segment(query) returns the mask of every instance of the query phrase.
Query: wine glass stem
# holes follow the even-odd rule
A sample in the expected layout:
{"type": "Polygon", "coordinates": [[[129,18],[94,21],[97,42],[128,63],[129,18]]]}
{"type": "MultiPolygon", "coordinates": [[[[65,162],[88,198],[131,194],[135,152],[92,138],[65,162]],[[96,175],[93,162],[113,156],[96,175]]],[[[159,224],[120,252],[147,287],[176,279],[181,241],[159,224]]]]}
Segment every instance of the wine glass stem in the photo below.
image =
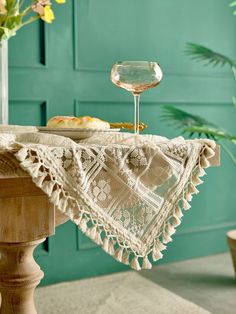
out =
{"type": "Polygon", "coordinates": [[[134,132],[135,134],[139,134],[139,115],[140,99],[140,94],[133,94],[134,98],[134,132]]]}

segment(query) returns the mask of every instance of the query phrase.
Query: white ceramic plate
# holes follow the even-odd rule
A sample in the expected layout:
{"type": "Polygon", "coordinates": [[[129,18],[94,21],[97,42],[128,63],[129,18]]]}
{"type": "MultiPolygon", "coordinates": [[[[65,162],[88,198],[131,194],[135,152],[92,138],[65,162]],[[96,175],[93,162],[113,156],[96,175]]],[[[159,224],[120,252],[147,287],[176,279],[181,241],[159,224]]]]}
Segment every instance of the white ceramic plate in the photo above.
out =
{"type": "Polygon", "coordinates": [[[41,132],[46,133],[59,135],[71,138],[71,139],[76,140],[84,139],[92,136],[97,133],[100,133],[117,132],[121,130],[117,128],[115,129],[109,129],[105,130],[97,129],[82,129],[76,128],[78,129],[72,128],[57,128],[41,127],[37,127],[40,133],[41,132]]]}

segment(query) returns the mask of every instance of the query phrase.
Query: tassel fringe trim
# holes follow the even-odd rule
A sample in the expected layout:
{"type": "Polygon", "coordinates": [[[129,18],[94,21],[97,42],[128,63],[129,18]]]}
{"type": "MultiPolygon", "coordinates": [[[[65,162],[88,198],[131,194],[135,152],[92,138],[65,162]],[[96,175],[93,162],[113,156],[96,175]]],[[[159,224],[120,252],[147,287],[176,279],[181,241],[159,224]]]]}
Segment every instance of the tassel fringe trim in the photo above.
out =
{"type": "MultiPolygon", "coordinates": [[[[34,156],[30,156],[29,152],[29,148],[24,147],[15,154],[20,163],[21,167],[29,173],[36,185],[44,191],[48,195],[51,202],[58,207],[58,209],[67,214],[77,224],[81,231],[89,237],[96,243],[102,247],[104,251],[113,256],[116,260],[125,264],[138,271],[142,269],[152,269],[152,264],[149,259],[149,253],[153,261],[159,261],[163,256],[162,251],[166,249],[166,244],[172,241],[171,236],[176,232],[176,227],[180,225],[183,214],[179,205],[176,206],[169,218],[168,223],[166,223],[161,234],[155,239],[149,251],[145,256],[141,256],[113,237],[104,232],[103,228],[82,211],[75,215],[72,210],[68,210],[69,202],[69,198],[64,193],[58,184],[52,180],[48,169],[47,169],[40,163],[40,159],[34,156]]],[[[207,141],[201,152],[198,165],[187,186],[185,195],[180,199],[183,210],[189,210],[191,207],[190,203],[193,195],[198,193],[196,186],[204,182],[199,178],[207,174],[203,169],[209,167],[210,164],[208,159],[215,155],[213,142],[209,140],[209,146],[207,141]]]]}

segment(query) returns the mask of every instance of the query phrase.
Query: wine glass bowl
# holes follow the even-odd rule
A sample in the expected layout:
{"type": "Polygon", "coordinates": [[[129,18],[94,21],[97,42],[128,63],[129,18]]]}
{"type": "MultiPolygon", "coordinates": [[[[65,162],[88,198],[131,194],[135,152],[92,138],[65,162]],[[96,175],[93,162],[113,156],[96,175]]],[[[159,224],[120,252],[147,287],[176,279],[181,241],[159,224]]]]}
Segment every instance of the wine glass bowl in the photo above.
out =
{"type": "Polygon", "coordinates": [[[139,134],[139,108],[140,94],[146,90],[154,87],[158,85],[162,79],[163,76],[161,68],[157,62],[141,61],[121,61],[116,63],[112,66],[111,75],[111,80],[115,85],[128,91],[132,93],[134,97],[134,128],[135,134],[139,134]]]}
{"type": "Polygon", "coordinates": [[[113,65],[111,72],[111,81],[116,85],[134,94],[139,94],[148,89],[157,86],[160,82],[162,78],[162,72],[160,67],[157,62],[139,61],[125,61],[119,62],[113,65]]]}

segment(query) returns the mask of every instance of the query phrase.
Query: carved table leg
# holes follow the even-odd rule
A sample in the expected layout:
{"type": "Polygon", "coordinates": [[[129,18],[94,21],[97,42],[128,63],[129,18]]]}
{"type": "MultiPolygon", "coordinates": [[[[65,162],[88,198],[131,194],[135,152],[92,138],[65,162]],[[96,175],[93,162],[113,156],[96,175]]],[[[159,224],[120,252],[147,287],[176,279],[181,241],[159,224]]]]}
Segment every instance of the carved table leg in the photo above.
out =
{"type": "Polygon", "coordinates": [[[33,252],[36,247],[45,240],[45,238],[34,241],[19,243],[6,243],[0,242],[0,291],[2,300],[0,310],[0,314],[36,314],[36,311],[33,298],[35,289],[44,275],[37,263],[34,261],[33,252]]]}

